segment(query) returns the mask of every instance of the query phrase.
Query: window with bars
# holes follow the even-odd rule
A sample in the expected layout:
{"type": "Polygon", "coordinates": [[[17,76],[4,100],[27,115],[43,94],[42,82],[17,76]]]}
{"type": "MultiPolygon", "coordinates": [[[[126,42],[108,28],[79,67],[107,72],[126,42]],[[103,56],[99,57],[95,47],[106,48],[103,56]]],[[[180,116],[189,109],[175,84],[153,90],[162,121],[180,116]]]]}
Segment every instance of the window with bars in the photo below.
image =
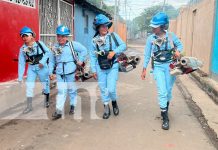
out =
{"type": "Polygon", "coordinates": [[[69,36],[69,40],[72,40],[72,36],[73,18],[73,14],[72,16],[73,9],[72,5],[62,0],[41,0],[39,1],[40,19],[40,40],[44,42],[47,46],[51,47],[55,42],[56,44],[56,30],[57,26],[61,24],[67,26],[70,30],[71,28],[71,35],[69,36]]]}

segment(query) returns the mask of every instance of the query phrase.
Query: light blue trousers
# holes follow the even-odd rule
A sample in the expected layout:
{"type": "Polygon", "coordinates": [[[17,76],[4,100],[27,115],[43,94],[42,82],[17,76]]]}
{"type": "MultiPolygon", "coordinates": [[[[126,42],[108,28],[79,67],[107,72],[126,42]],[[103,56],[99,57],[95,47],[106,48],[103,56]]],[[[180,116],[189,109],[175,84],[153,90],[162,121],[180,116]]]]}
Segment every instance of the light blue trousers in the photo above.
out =
{"type": "Polygon", "coordinates": [[[170,69],[169,67],[170,63],[167,63],[163,64],[155,64],[154,67],[153,75],[154,73],[154,78],[156,81],[157,88],[158,92],[158,97],[160,108],[163,109],[167,107],[167,102],[171,100],[172,98],[172,89],[175,82],[176,78],[175,76],[171,76],[170,73],[170,69]]]}
{"type": "Polygon", "coordinates": [[[62,111],[64,110],[64,106],[67,96],[67,92],[69,95],[70,101],[70,105],[76,106],[77,102],[77,91],[75,81],[75,74],[66,75],[62,77],[62,76],[57,74],[57,83],[58,93],[56,99],[56,109],[62,111]]]}
{"type": "Polygon", "coordinates": [[[98,80],[98,84],[100,88],[102,101],[105,104],[109,103],[112,99],[112,101],[116,101],[118,99],[117,94],[116,88],[117,84],[119,68],[119,64],[117,63],[115,63],[111,69],[106,70],[102,70],[101,71],[100,66],[97,65],[97,72],[98,80]]]}
{"type": "Polygon", "coordinates": [[[49,73],[48,66],[44,66],[41,70],[38,66],[39,65],[35,65],[33,66],[29,66],[27,73],[26,88],[27,86],[26,91],[26,96],[28,97],[32,97],[34,96],[34,92],[33,91],[35,86],[35,82],[38,75],[39,79],[43,86],[43,93],[46,94],[50,93],[50,84],[49,73]]]}

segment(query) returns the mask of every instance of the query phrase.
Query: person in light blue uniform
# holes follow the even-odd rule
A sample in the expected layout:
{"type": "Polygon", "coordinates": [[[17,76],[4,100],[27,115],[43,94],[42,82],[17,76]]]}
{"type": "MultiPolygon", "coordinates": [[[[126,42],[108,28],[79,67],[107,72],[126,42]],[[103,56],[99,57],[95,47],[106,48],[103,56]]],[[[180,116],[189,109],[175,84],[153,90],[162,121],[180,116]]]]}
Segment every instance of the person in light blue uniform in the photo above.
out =
{"type": "Polygon", "coordinates": [[[102,14],[100,14],[95,17],[93,24],[96,31],[96,33],[93,39],[92,45],[93,45],[90,51],[91,69],[94,75],[94,78],[98,80],[99,88],[100,86],[101,96],[104,106],[104,110],[103,119],[108,119],[110,115],[110,109],[109,105],[110,101],[112,101],[113,111],[115,116],[119,115],[119,110],[117,102],[117,98],[118,100],[116,89],[118,77],[119,65],[116,58],[120,53],[125,51],[126,49],[126,45],[116,33],[111,33],[107,30],[112,26],[112,22],[109,19],[109,18],[102,14]]]}
{"type": "Polygon", "coordinates": [[[50,57],[49,65],[49,69],[50,79],[54,80],[54,69],[56,73],[57,83],[58,93],[56,99],[56,110],[54,114],[53,115],[53,120],[57,120],[57,119],[61,118],[64,110],[64,105],[66,100],[67,94],[68,93],[69,94],[70,102],[70,110],[69,115],[74,114],[75,109],[77,102],[77,91],[75,83],[75,74],[77,67],[77,66],[81,66],[86,59],[87,54],[87,50],[84,46],[77,42],[73,41],[74,42],[68,41],[68,36],[70,35],[70,31],[68,27],[61,25],[59,26],[58,26],[56,31],[58,43],[55,44],[52,51],[53,51],[52,55],[50,57]]]}
{"type": "Polygon", "coordinates": [[[152,18],[150,26],[152,27],[153,31],[154,34],[150,35],[147,39],[146,46],[145,45],[144,64],[142,74],[141,76],[144,81],[146,74],[146,69],[150,60],[151,57],[152,59],[152,65],[154,78],[156,81],[157,88],[158,92],[158,97],[159,103],[161,110],[161,115],[163,118],[163,122],[162,127],[165,131],[169,129],[169,124],[168,111],[170,102],[172,98],[172,90],[174,83],[176,79],[175,76],[171,76],[170,73],[170,68],[169,66],[171,62],[175,59],[180,57],[180,54],[183,49],[183,45],[175,34],[167,31],[169,22],[168,16],[165,13],[161,12],[159,13],[158,13],[152,18]]]}
{"type": "Polygon", "coordinates": [[[48,65],[48,60],[50,53],[50,51],[43,42],[39,41],[35,41],[35,34],[32,30],[32,29],[26,26],[21,29],[20,34],[21,37],[24,42],[24,44],[20,49],[19,55],[18,72],[18,82],[22,82],[25,69],[26,63],[28,63],[27,77],[26,82],[26,86],[27,106],[23,112],[24,114],[28,113],[33,110],[32,109],[32,101],[34,94],[33,90],[35,86],[35,82],[38,75],[40,81],[43,85],[43,92],[45,96],[45,107],[49,108],[49,101],[50,85],[48,65]]]}

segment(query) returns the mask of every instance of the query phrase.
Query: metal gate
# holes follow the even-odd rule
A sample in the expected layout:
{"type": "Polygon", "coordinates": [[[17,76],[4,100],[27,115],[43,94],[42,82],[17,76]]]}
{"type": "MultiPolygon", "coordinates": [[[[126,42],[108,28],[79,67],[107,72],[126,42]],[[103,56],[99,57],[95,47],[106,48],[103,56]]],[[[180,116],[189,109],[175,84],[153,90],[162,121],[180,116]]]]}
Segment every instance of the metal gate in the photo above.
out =
{"type": "MultiPolygon", "coordinates": [[[[56,30],[57,26],[61,24],[66,26],[71,29],[71,34],[72,32],[73,22],[73,12],[72,14],[73,9],[73,5],[61,0],[40,0],[39,3],[39,9],[40,15],[39,13],[40,19],[40,40],[44,42],[48,47],[51,47],[55,42],[56,44],[56,30]]],[[[70,36],[70,41],[72,38],[72,34],[70,36]]]]}

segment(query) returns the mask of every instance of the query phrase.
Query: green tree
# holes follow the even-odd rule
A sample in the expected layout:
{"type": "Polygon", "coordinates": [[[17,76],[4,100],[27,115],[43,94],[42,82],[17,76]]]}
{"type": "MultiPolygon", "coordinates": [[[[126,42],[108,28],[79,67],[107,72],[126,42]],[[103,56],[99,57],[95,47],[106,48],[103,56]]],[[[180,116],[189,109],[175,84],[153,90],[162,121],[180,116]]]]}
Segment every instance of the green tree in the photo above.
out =
{"type": "MultiPolygon", "coordinates": [[[[114,7],[116,6],[107,6],[104,2],[103,5],[102,9],[111,14],[114,14],[114,7]]],[[[93,4],[99,8],[100,8],[101,4],[101,0],[86,0],[89,2],[93,4]]]]}
{"type": "MultiPolygon", "coordinates": [[[[114,5],[110,6],[109,6],[104,3],[103,2],[102,10],[103,10],[112,15],[113,18],[115,7],[114,5]]],[[[86,0],[89,2],[93,4],[99,8],[100,8],[101,2],[101,0],[86,0]]],[[[119,15],[119,19],[123,21],[125,20],[119,15]]],[[[118,15],[120,10],[119,7],[117,11],[118,11],[118,15]]]]}
{"type": "MultiPolygon", "coordinates": [[[[155,5],[157,6],[153,6],[148,8],[144,10],[145,11],[141,13],[139,17],[134,18],[132,22],[134,22],[134,32],[144,31],[151,32],[151,28],[149,27],[150,23],[150,21],[155,14],[161,11],[162,11],[162,7],[164,6],[160,5],[155,5]]],[[[168,15],[170,19],[176,18],[178,15],[178,10],[176,9],[171,5],[166,5],[165,7],[165,11],[167,15],[168,15]]]]}

